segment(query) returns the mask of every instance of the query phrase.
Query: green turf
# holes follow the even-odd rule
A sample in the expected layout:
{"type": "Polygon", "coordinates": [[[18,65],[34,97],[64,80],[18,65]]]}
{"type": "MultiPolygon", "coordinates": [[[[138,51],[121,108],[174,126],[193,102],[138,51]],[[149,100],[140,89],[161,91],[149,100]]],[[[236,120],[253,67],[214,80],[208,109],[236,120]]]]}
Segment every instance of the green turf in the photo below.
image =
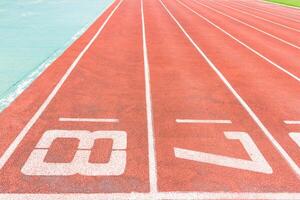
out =
{"type": "Polygon", "coordinates": [[[291,6],[300,7],[300,0],[267,0],[265,1],[271,2],[278,3],[291,6]]]}

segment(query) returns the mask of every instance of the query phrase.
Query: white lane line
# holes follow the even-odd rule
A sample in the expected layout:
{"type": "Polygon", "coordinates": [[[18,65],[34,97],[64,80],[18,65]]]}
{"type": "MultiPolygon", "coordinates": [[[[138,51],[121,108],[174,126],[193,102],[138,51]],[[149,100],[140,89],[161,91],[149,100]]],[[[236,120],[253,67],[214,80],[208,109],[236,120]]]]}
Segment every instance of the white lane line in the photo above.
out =
{"type": "MultiPolygon", "coordinates": [[[[261,0],[260,3],[264,3],[269,4],[268,6],[268,8],[273,9],[271,10],[275,10],[273,8],[269,7],[269,5],[272,5],[272,7],[275,6],[277,6],[277,8],[281,9],[285,7],[286,9],[291,8],[288,10],[295,11],[299,11],[300,9],[300,7],[286,5],[284,4],[274,2],[270,2],[263,0],[261,0]]],[[[292,13],[296,15],[298,14],[294,13],[292,13]]],[[[278,11],[280,11],[279,9],[278,11]]]]}
{"type": "MultiPolygon", "coordinates": [[[[53,99],[64,83],[76,66],[83,56],[87,51],[102,31],[109,20],[115,12],[119,7],[123,1],[124,0],[121,0],[109,15],[104,22],[97,32],[90,41],[87,45],[80,53],[76,58],[72,64],[68,69],[61,79],[37,111],[29,121],[18,135],[6,150],[0,159],[0,169],[3,167],[15,150],[23,139],[45,110],[49,104],[53,99]]],[[[107,10],[110,6],[105,9],[107,10]]]]}
{"type": "Polygon", "coordinates": [[[300,121],[294,120],[285,120],[284,123],[287,124],[292,124],[290,125],[295,124],[299,124],[300,126],[300,121]]]}
{"type": "Polygon", "coordinates": [[[148,55],[146,37],[145,23],[144,12],[144,7],[143,0],[141,0],[141,8],[142,30],[143,48],[144,66],[145,86],[146,108],[147,118],[148,140],[148,148],[149,170],[150,193],[155,193],[158,191],[157,184],[157,165],[155,147],[155,140],[154,133],[152,107],[151,93],[150,72],[150,68],[149,66],[148,55]]]}
{"type": "Polygon", "coordinates": [[[118,119],[110,118],[65,118],[61,117],[60,119],[59,117],[59,121],[64,122],[96,122],[111,123],[116,123],[120,121],[118,119]]]}
{"type": "Polygon", "coordinates": [[[230,124],[233,122],[230,120],[205,120],[189,119],[176,119],[176,122],[179,123],[197,123],[212,124],[230,124]]]}
{"type": "Polygon", "coordinates": [[[252,14],[242,10],[235,8],[234,7],[222,4],[220,5],[226,7],[227,7],[233,10],[235,10],[242,13],[253,17],[264,21],[268,22],[272,24],[274,24],[278,26],[284,27],[285,28],[299,33],[300,31],[299,29],[288,26],[281,23],[275,22],[271,20],[263,18],[264,17],[260,17],[256,15],[252,14]]]}
{"type": "Polygon", "coordinates": [[[4,194],[0,194],[0,200],[22,200],[26,199],[35,200],[88,200],[94,199],[101,200],[155,200],[153,199],[165,200],[169,199],[176,200],[214,200],[218,199],[229,200],[240,199],[251,200],[255,199],[256,200],[300,200],[300,193],[290,193],[286,192],[265,193],[255,193],[247,192],[249,193],[217,192],[159,192],[157,193],[95,193],[76,193],[54,194],[31,194],[33,193],[18,194],[8,193],[4,194]]]}
{"type": "Polygon", "coordinates": [[[289,76],[295,79],[296,81],[300,82],[300,78],[287,70],[283,67],[270,60],[270,59],[260,53],[252,48],[235,37],[209,20],[209,19],[200,14],[189,7],[185,4],[177,0],[181,5],[189,10],[207,22],[225,34],[243,46],[255,54],[260,57],[264,60],[285,73],[289,76]]]}
{"type": "Polygon", "coordinates": [[[294,161],[283,148],[276,140],[254,112],[238,93],[236,91],[229,82],[220,71],[214,64],[206,55],[202,50],[194,41],[191,37],[186,31],[161,0],[159,0],[161,4],[183,33],[198,52],[206,61],[219,77],[239,102],[242,106],[256,123],[275,148],[287,162],[293,170],[298,176],[299,178],[300,174],[300,170],[296,163],[294,161]]]}
{"type": "MultiPolygon", "coordinates": [[[[298,20],[291,18],[285,16],[283,12],[282,15],[278,15],[274,13],[266,11],[259,9],[249,6],[242,4],[239,2],[234,2],[239,5],[253,10],[258,10],[256,11],[267,13],[267,14],[275,16],[286,19],[299,23],[300,23],[300,20],[298,20]]],[[[264,17],[263,19],[265,19],[264,17]]]]}
{"type": "MultiPolygon", "coordinates": [[[[264,31],[247,23],[240,20],[216,9],[209,6],[205,4],[198,2],[200,1],[192,0],[196,3],[214,11],[235,21],[240,23],[257,31],[275,39],[285,44],[295,48],[299,50],[300,50],[300,46],[298,46],[285,40],[274,35],[264,31]]],[[[232,9],[235,9],[228,6],[222,5],[220,6],[228,7],[232,9]]],[[[300,30],[297,30],[297,32],[300,32],[300,30]]]]}

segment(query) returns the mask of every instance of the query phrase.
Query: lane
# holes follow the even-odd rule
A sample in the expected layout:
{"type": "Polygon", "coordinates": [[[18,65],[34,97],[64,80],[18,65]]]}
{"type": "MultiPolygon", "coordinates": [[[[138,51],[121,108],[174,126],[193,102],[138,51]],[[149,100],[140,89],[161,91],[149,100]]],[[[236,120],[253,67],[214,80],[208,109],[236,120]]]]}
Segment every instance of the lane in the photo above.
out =
{"type": "MultiPolygon", "coordinates": [[[[184,191],[207,192],[225,191],[230,192],[258,192],[299,191],[299,182],[294,173],[268,140],[244,107],[237,95],[223,76],[218,73],[192,45],[166,11],[159,1],[145,0],[145,18],[147,41],[151,79],[154,127],[156,147],[158,178],[158,192],[184,191]]],[[[199,20],[189,13],[184,11],[175,1],[164,1],[167,5],[182,21],[186,20],[185,26],[195,34],[199,34],[203,36],[201,44],[214,46],[211,50],[229,54],[234,53],[243,49],[228,39],[218,36],[218,32],[206,23],[199,20]],[[219,44],[220,38],[228,45],[219,44]]],[[[201,194],[187,194],[183,198],[198,196],[201,199],[201,194]]],[[[222,59],[224,64],[231,61],[222,59]]],[[[174,193],[173,197],[181,198],[174,193]]],[[[202,198],[209,196],[204,194],[202,198]]]]}
{"type": "Polygon", "coordinates": [[[262,16],[258,13],[254,13],[250,11],[253,11],[247,7],[242,7],[245,6],[241,4],[227,3],[225,2],[227,1],[221,1],[223,2],[218,2],[223,6],[229,8],[233,11],[240,13],[249,17],[249,18],[253,18],[259,21],[265,22],[267,24],[273,24],[274,26],[278,26],[284,29],[289,29],[287,30],[298,32],[299,34],[299,25],[300,21],[294,21],[283,19],[276,19],[279,17],[273,17],[273,15],[269,13],[265,14],[268,16],[262,16]]]}
{"type": "MultiPolygon", "coordinates": [[[[25,136],[9,158],[0,171],[1,185],[0,189],[2,193],[100,193],[145,192],[149,191],[147,132],[143,59],[142,31],[140,21],[141,17],[139,1],[126,1],[117,1],[105,19],[97,33],[83,51],[75,51],[79,55],[63,77],[66,81],[57,83],[62,87],[56,87],[45,102],[39,109],[40,114],[35,122],[31,127],[27,124],[21,133],[25,131],[25,136]],[[107,123],[102,123],[105,118],[107,123]],[[40,110],[42,106],[44,110],[40,110]]],[[[10,141],[7,134],[1,134],[1,139],[6,146],[10,141]]],[[[46,78],[36,86],[38,90],[43,90],[42,86],[50,80],[46,78]]],[[[1,157],[1,162],[3,162],[4,151],[1,157]]],[[[63,55],[60,59],[69,59],[63,55]]],[[[32,87],[38,84],[35,82],[32,87]]],[[[85,35],[90,33],[90,29],[85,35]]]]}
{"type": "Polygon", "coordinates": [[[300,50],[299,46],[299,42],[298,38],[300,34],[300,26],[296,27],[286,26],[282,24],[276,23],[278,24],[273,24],[259,19],[241,12],[237,9],[234,10],[229,7],[226,5],[215,3],[217,4],[213,3],[212,2],[208,3],[205,1],[194,0],[199,4],[205,7],[205,5],[210,7],[209,9],[213,10],[218,13],[229,18],[233,21],[237,21],[238,22],[242,25],[244,26],[251,27],[257,31],[269,36],[275,38],[280,41],[295,47],[296,46],[298,50],[300,50]]]}
{"type": "MultiPolygon", "coordinates": [[[[169,1],[165,1],[167,5],[175,16],[197,44],[216,65],[240,95],[254,112],[269,131],[271,135],[267,134],[266,129],[262,130],[269,138],[277,149],[286,160],[295,173],[295,177],[299,175],[299,147],[290,134],[292,132],[299,132],[300,127],[295,125],[291,126],[284,123],[284,120],[289,119],[297,120],[300,115],[299,105],[300,93],[300,88],[299,83],[285,76],[281,72],[276,70],[263,60],[257,58],[257,56],[241,46],[202,18],[182,6],[181,4],[169,1]]],[[[293,187],[299,183],[299,180],[289,184],[289,190],[300,190],[293,187]]],[[[287,169],[283,168],[280,173],[285,173],[287,169]]],[[[278,178],[276,181],[280,182],[278,178]]]]}
{"type": "MultiPolygon", "coordinates": [[[[0,114],[0,178],[0,199],[14,198],[47,199],[72,199],[76,198],[121,199],[212,199],[216,198],[237,199],[241,198],[272,199],[277,198],[273,192],[281,192],[280,198],[295,198],[300,195],[287,192],[300,192],[300,169],[292,165],[294,160],[300,165],[299,151],[300,145],[299,106],[300,92],[299,83],[253,53],[176,1],[170,0],[158,1],[144,0],[145,20],[143,14],[143,6],[139,0],[125,0],[115,2],[89,29],[82,37],[78,40],[38,79],[6,110],[0,114]],[[283,153],[267,134],[269,130],[289,154],[283,153]],[[6,151],[10,144],[17,145],[11,151],[12,155],[6,151]],[[15,142],[16,138],[20,139],[20,145],[15,142]],[[24,193],[22,195],[9,193],[24,193]]],[[[258,35],[253,38],[257,42],[270,41],[269,45],[278,46],[284,55],[294,55],[295,51],[276,42],[258,35]]],[[[299,73],[293,66],[298,65],[297,60],[291,58],[285,62],[295,74],[299,73]]],[[[181,1],[198,12],[199,7],[190,0],[181,1]]],[[[225,20],[226,29],[232,28],[225,20]]],[[[214,20],[216,15],[207,11],[214,20]]],[[[278,52],[274,51],[272,55],[277,58],[278,52]]],[[[246,37],[247,30],[242,30],[246,37]]],[[[235,33],[237,29],[231,29],[235,33]]]]}
{"type": "Polygon", "coordinates": [[[278,15],[265,11],[258,10],[254,7],[252,7],[242,4],[237,3],[239,2],[233,2],[229,3],[229,2],[224,1],[222,2],[217,2],[220,3],[224,6],[248,16],[250,16],[253,18],[255,18],[260,21],[264,21],[264,22],[273,24],[284,28],[298,32],[299,32],[299,20],[287,18],[285,15],[278,16],[278,15]]]}
{"type": "MultiPolygon", "coordinates": [[[[290,39],[294,40],[293,35],[294,34],[288,34],[289,31],[285,30],[284,31],[288,37],[289,38],[278,36],[278,34],[277,33],[282,31],[280,27],[276,27],[275,30],[271,29],[271,31],[267,31],[262,28],[261,28],[254,23],[248,23],[247,20],[239,19],[239,17],[234,17],[235,10],[231,10],[232,7],[227,7],[226,5],[216,4],[206,4],[202,2],[202,3],[198,1],[194,1],[198,4],[215,12],[231,20],[239,23],[243,26],[245,26],[254,30],[260,33],[279,41],[289,46],[293,47],[297,50],[300,50],[300,46],[299,46],[290,39]],[[228,8],[227,11],[223,9],[224,7],[228,8]]],[[[300,34],[300,29],[293,29],[289,27],[287,27],[291,29],[299,32],[298,35],[300,34]]],[[[237,8],[236,11],[240,12],[237,8]]]]}
{"type": "Polygon", "coordinates": [[[242,45],[246,48],[251,52],[255,54],[262,59],[272,64],[273,68],[281,70],[285,74],[291,78],[296,80],[299,82],[300,73],[299,72],[299,59],[297,59],[300,55],[300,51],[281,42],[276,39],[272,38],[267,35],[261,33],[252,28],[243,25],[238,22],[234,21],[215,11],[207,8],[205,4],[196,2],[193,0],[184,0],[182,2],[189,6],[193,7],[194,11],[210,22],[219,27],[219,30],[226,34],[229,37],[242,45]],[[285,59],[288,57],[290,59],[285,59]]]}
{"type": "Polygon", "coordinates": [[[256,9],[264,10],[269,12],[278,14],[283,13],[285,13],[285,16],[293,17],[295,19],[300,19],[300,14],[299,9],[291,7],[288,7],[284,5],[280,4],[280,5],[275,3],[262,1],[258,1],[246,2],[236,1],[239,3],[243,3],[246,5],[252,6],[256,6],[258,8],[256,9]]]}
{"type": "Polygon", "coordinates": [[[0,118],[1,122],[0,124],[1,136],[5,137],[5,140],[1,140],[0,151],[3,155],[4,150],[8,148],[9,144],[11,143],[32,117],[36,112],[63,76],[79,54],[88,44],[102,25],[117,4],[115,1],[89,28],[83,35],[79,38],[56,60],[45,71],[45,72],[40,75],[10,106],[0,113],[0,118]],[[41,85],[43,89],[41,91],[41,85]],[[33,94],[39,94],[37,95],[31,95],[33,94]]]}
{"type": "Polygon", "coordinates": [[[260,14],[254,13],[252,13],[247,10],[242,10],[246,8],[240,6],[240,4],[238,5],[233,4],[227,4],[229,5],[222,3],[224,4],[219,4],[234,11],[243,14],[241,15],[245,15],[251,18],[254,18],[259,21],[264,22],[268,24],[273,24],[271,25],[282,27],[280,28],[286,29],[291,31],[300,32],[299,27],[299,23],[298,21],[282,20],[282,19],[278,21],[278,19],[274,18],[271,14],[267,14],[271,17],[260,16],[260,14]],[[271,19],[268,18],[272,17],[271,18],[271,19]],[[233,6],[235,5],[235,7],[233,6]]]}
{"type": "MultiPolygon", "coordinates": [[[[241,2],[227,2],[228,4],[226,5],[229,5],[242,11],[260,17],[264,19],[273,21],[274,22],[283,24],[293,26],[299,27],[300,19],[300,18],[294,17],[289,16],[290,12],[289,11],[281,12],[281,15],[280,13],[272,12],[269,11],[256,5],[246,4],[245,4],[241,2]]],[[[226,3],[226,1],[221,2],[224,3],[226,3]]]]}

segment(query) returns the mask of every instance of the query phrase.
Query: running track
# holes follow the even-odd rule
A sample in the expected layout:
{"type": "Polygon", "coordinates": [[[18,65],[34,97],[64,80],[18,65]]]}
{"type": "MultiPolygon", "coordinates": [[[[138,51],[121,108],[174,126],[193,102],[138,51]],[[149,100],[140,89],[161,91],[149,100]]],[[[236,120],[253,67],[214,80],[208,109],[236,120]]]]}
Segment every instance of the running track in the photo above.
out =
{"type": "Polygon", "coordinates": [[[300,10],[257,1],[161,0],[116,0],[76,42],[60,57],[8,108],[0,114],[0,191],[0,199],[205,199],[300,199],[300,24],[300,10]]]}

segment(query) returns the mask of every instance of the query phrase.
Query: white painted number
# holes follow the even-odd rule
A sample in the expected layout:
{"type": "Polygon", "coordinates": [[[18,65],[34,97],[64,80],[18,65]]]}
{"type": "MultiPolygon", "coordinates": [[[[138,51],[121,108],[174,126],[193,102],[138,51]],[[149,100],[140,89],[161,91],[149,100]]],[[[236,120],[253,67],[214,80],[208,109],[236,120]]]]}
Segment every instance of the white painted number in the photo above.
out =
{"type": "Polygon", "coordinates": [[[290,132],[289,135],[293,141],[297,144],[298,147],[300,147],[300,132],[290,132]]]}
{"type": "Polygon", "coordinates": [[[123,131],[98,131],[92,132],[81,130],[77,131],[61,130],[52,130],[45,132],[26,162],[20,171],[26,175],[49,176],[67,176],[77,174],[88,176],[115,176],[123,174],[125,170],[126,162],[127,133],[123,131]],[[51,145],[56,138],[75,138],[79,140],[79,144],[73,160],[69,163],[53,163],[45,162],[44,160],[51,145]],[[96,139],[113,139],[113,144],[110,159],[107,163],[90,163],[89,160],[92,148],[96,139]]]}
{"type": "Polygon", "coordinates": [[[179,148],[174,147],[174,152],[176,157],[189,160],[217,165],[222,166],[239,169],[247,170],[262,173],[271,174],[273,171],[271,167],[265,159],[254,142],[248,134],[244,132],[224,132],[227,139],[234,140],[239,140],[242,144],[252,160],[247,160],[225,156],[202,152],[179,148]]]}

